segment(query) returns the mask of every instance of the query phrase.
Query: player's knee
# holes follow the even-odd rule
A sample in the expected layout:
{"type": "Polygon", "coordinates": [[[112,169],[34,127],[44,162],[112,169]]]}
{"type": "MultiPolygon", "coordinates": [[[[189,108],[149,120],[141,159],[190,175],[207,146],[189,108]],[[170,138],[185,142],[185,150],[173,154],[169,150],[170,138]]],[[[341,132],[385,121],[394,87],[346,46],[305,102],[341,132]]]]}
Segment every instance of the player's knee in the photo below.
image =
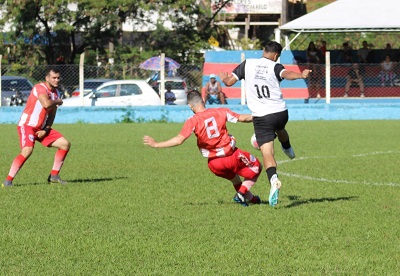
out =
{"type": "Polygon", "coordinates": [[[60,141],[59,142],[59,149],[65,150],[69,150],[71,146],[71,143],[67,140],[64,138],[60,141]]]}
{"type": "Polygon", "coordinates": [[[71,146],[71,144],[67,139],[65,144],[66,150],[69,150],[71,146]]]}
{"type": "Polygon", "coordinates": [[[24,147],[21,151],[21,155],[22,155],[26,158],[27,158],[31,155],[33,151],[33,147],[24,147]]]}

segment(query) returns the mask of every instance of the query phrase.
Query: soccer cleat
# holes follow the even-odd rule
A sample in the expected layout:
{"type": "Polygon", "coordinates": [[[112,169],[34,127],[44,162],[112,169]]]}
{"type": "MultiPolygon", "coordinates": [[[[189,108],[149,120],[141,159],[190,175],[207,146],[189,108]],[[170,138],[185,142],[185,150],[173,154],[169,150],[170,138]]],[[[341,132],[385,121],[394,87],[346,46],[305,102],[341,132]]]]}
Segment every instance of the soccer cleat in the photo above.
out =
{"type": "Polygon", "coordinates": [[[288,148],[290,149],[285,149],[282,147],[283,152],[291,159],[294,159],[295,158],[295,154],[292,147],[288,148]]]}
{"type": "Polygon", "coordinates": [[[13,185],[12,186],[12,181],[10,180],[5,180],[2,185],[2,188],[8,187],[12,187],[13,185]]]}
{"type": "Polygon", "coordinates": [[[49,183],[58,183],[62,185],[67,184],[67,181],[62,180],[59,175],[49,175],[48,180],[49,183]]]}
{"type": "Polygon", "coordinates": [[[249,206],[247,205],[249,204],[245,201],[247,200],[245,199],[243,194],[239,192],[237,192],[233,199],[234,199],[234,201],[240,204],[245,207],[249,206]]]}
{"type": "Polygon", "coordinates": [[[271,187],[269,197],[269,205],[273,207],[277,205],[278,201],[279,193],[279,191],[281,187],[281,183],[276,174],[274,175],[273,175],[270,182],[271,182],[271,187]]]}
{"type": "Polygon", "coordinates": [[[255,203],[253,204],[261,204],[261,200],[259,196],[254,196],[255,199],[255,203]]]}

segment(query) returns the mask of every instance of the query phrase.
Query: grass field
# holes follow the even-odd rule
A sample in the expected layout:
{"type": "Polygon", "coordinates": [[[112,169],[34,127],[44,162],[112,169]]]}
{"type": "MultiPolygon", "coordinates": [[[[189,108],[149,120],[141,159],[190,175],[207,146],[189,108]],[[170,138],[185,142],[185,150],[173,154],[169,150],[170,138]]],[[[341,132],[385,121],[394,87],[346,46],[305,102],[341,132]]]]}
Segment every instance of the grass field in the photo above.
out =
{"type": "MultiPolygon", "coordinates": [[[[141,144],[143,135],[148,134],[158,139],[166,139],[178,133],[183,124],[164,124],[160,123],[96,125],[84,124],[54,126],[73,143],[61,174],[69,183],[64,186],[47,184],[46,180],[52,166],[54,150],[37,145],[33,154],[14,181],[14,187],[0,190],[0,275],[400,275],[400,179],[399,166],[400,148],[399,139],[400,121],[306,121],[290,122],[287,126],[297,156],[295,160],[288,160],[276,144],[276,157],[279,162],[278,171],[283,184],[279,204],[274,209],[267,204],[269,189],[264,172],[252,190],[266,202],[245,208],[233,202],[234,190],[228,182],[212,175],[207,166],[207,162],[198,151],[193,136],[180,147],[165,149],[151,149],[141,144]]],[[[0,125],[1,148],[0,153],[0,171],[5,179],[13,159],[19,152],[16,125],[0,125]]],[[[260,156],[260,152],[250,147],[252,124],[228,124],[229,130],[238,140],[238,146],[260,156]]]]}

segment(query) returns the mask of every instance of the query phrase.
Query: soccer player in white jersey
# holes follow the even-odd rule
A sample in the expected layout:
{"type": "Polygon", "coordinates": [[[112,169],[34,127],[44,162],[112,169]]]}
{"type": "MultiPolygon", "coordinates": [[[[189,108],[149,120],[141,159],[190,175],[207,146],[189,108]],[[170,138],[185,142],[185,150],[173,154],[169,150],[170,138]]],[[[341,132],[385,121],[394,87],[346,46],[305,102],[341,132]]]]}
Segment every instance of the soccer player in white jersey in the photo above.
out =
{"type": "Polygon", "coordinates": [[[144,136],[143,140],[146,145],[155,148],[166,148],[180,145],[194,133],[197,138],[197,145],[202,155],[208,159],[208,167],[216,176],[230,180],[237,192],[234,197],[234,201],[244,206],[248,206],[248,202],[255,204],[261,203],[260,198],[254,195],[250,192],[250,188],[255,184],[262,170],[261,162],[249,153],[236,147],[236,142],[234,137],[229,134],[226,126],[226,122],[242,122],[246,123],[252,121],[252,116],[249,114],[237,114],[227,108],[215,108],[207,109],[201,95],[198,91],[194,90],[188,93],[187,97],[188,105],[195,114],[186,121],[182,129],[178,135],[166,141],[160,142],[156,142],[151,136],[144,136]],[[240,177],[243,177],[243,182],[240,177]]]}
{"type": "Polygon", "coordinates": [[[18,130],[21,152],[14,160],[12,164],[8,175],[2,185],[2,187],[12,186],[12,182],[16,175],[23,165],[33,152],[35,141],[39,141],[43,146],[57,148],[52,169],[48,178],[48,182],[55,183],[65,184],[66,182],[60,179],[59,173],[70,148],[70,142],[64,138],[61,134],[52,128],[58,106],[63,104],[63,102],[57,89],[60,81],[60,73],[57,68],[47,67],[45,74],[45,82],[40,83],[35,85],[29,95],[26,106],[22,114],[18,124],[18,130]]]}
{"type": "Polygon", "coordinates": [[[271,186],[269,198],[269,204],[274,207],[278,202],[279,191],[281,184],[277,174],[277,165],[274,156],[274,140],[277,136],[284,152],[291,160],[296,156],[289,141],[289,136],[285,128],[288,118],[288,111],[280,87],[280,82],[284,79],[291,80],[307,78],[312,70],[306,69],[301,72],[297,72],[286,70],[283,65],[277,62],[282,50],[282,46],[278,42],[271,41],[265,44],[262,58],[256,59],[247,59],[235,68],[231,74],[224,72],[220,72],[220,78],[226,86],[232,86],[239,80],[245,80],[246,93],[247,97],[247,104],[252,113],[254,129],[256,139],[262,153],[264,166],[271,186]]]}

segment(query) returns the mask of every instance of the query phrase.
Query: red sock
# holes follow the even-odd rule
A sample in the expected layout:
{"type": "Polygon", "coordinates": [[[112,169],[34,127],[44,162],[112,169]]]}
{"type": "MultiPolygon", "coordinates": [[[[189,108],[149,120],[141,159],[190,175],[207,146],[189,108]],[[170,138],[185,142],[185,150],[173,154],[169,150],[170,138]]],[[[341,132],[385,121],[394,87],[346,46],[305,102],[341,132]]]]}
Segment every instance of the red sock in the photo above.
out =
{"type": "Polygon", "coordinates": [[[243,194],[243,195],[247,193],[248,192],[248,188],[246,186],[242,185],[241,185],[240,189],[237,191],[239,192],[243,194]]]}
{"type": "Polygon", "coordinates": [[[60,171],[64,161],[69,151],[67,150],[62,150],[60,149],[56,151],[53,167],[51,173],[51,175],[55,175],[59,174],[59,170],[60,171]]]}
{"type": "Polygon", "coordinates": [[[19,154],[14,160],[12,164],[8,175],[6,179],[12,181],[27,159],[26,157],[25,157],[21,154],[19,154]]]}

